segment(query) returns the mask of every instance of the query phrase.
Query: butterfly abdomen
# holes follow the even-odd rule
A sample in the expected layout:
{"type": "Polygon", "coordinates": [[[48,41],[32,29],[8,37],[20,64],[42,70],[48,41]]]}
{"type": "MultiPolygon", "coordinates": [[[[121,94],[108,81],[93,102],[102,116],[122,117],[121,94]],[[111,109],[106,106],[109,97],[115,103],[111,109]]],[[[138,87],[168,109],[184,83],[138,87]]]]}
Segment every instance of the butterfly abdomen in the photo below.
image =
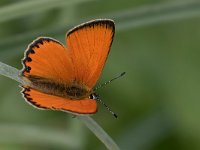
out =
{"type": "Polygon", "coordinates": [[[43,78],[35,76],[29,76],[28,79],[30,82],[30,86],[35,89],[39,90],[39,91],[44,93],[62,97],[67,98],[78,100],[79,99],[88,98],[91,93],[91,92],[86,86],[78,84],[77,82],[69,83],[63,83],[60,81],[55,81],[48,79],[43,78]]]}

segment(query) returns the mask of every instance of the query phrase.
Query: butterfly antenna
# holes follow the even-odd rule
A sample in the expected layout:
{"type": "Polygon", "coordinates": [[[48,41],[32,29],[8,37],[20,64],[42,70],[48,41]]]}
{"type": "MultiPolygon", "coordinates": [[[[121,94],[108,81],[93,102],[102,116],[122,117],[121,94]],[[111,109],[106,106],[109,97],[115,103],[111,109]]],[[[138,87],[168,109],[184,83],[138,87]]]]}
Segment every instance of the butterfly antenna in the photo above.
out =
{"type": "Polygon", "coordinates": [[[96,100],[97,100],[106,107],[106,108],[116,119],[118,116],[105,104],[99,97],[98,95],[96,98],[96,100]]]}
{"type": "Polygon", "coordinates": [[[115,80],[123,76],[124,74],[125,76],[125,72],[122,73],[116,77],[102,84],[101,84],[94,88],[94,92],[95,91],[100,88],[101,88],[115,80]]]}

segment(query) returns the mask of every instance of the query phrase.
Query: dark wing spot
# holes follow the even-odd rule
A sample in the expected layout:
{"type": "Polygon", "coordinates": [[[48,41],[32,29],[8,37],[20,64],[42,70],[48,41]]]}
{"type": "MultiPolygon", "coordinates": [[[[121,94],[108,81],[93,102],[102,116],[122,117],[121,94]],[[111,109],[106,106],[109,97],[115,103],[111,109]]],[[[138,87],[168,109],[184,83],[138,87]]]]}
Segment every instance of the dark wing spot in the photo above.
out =
{"type": "MultiPolygon", "coordinates": [[[[30,52],[31,54],[35,54],[35,51],[31,49],[30,52]]],[[[40,48],[39,47],[38,44],[36,47],[40,48]]]]}
{"type": "Polygon", "coordinates": [[[27,61],[30,62],[33,60],[29,57],[27,57],[27,61]]]}

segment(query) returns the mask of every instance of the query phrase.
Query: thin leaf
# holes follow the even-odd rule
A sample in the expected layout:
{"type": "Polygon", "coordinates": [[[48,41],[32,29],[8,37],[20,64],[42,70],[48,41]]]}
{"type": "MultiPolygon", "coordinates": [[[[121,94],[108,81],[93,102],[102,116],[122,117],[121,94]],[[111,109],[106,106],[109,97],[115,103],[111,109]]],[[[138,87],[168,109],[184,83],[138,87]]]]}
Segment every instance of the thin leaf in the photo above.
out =
{"type": "Polygon", "coordinates": [[[13,19],[20,18],[31,14],[40,13],[40,12],[49,10],[55,8],[62,7],[68,5],[70,5],[83,2],[84,1],[88,1],[86,0],[50,0],[36,0],[34,1],[23,1],[16,3],[8,5],[1,7],[0,8],[0,23],[3,22],[13,19]]]}

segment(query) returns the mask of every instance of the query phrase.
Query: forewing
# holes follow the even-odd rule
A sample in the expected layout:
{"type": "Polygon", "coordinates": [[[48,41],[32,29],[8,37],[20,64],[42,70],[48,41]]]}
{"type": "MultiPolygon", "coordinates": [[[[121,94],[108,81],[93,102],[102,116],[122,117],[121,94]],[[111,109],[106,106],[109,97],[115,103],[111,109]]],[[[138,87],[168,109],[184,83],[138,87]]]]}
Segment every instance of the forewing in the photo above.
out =
{"type": "Polygon", "coordinates": [[[67,44],[72,61],[74,68],[74,72],[76,80],[77,80],[88,86],[89,88],[93,88],[93,87],[96,83],[101,73],[108,55],[110,49],[114,34],[114,22],[111,20],[106,19],[104,20],[98,19],[100,20],[96,20],[88,22],[76,27],[68,32],[66,38],[67,44]]]}
{"type": "Polygon", "coordinates": [[[55,81],[58,81],[67,83],[73,80],[74,75],[73,66],[72,68],[71,58],[66,48],[62,44],[55,40],[50,38],[38,38],[30,44],[25,52],[25,53],[23,61],[23,66],[24,66],[21,72],[22,77],[39,79],[40,77],[55,81]]]}

